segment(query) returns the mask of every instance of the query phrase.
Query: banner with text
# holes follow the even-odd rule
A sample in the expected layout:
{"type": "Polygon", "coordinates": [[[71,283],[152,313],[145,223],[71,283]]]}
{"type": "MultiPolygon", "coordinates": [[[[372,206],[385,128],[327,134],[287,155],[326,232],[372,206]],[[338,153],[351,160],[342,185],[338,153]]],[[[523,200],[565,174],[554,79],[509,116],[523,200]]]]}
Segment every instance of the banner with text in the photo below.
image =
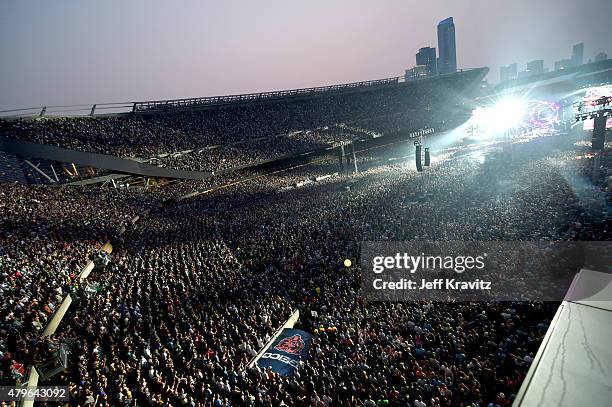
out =
{"type": "Polygon", "coordinates": [[[283,376],[291,376],[299,366],[299,361],[307,359],[311,338],[311,334],[301,330],[286,328],[272,343],[257,362],[257,365],[262,368],[270,368],[275,372],[283,376]]]}

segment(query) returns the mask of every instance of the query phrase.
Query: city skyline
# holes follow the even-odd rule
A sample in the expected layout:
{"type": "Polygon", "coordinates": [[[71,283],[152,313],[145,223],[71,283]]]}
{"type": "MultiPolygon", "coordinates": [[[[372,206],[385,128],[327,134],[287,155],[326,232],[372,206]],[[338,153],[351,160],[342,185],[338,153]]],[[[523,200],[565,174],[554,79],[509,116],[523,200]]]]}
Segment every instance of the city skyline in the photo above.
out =
{"type": "Polygon", "coordinates": [[[537,75],[548,72],[553,72],[594,62],[600,62],[609,58],[605,52],[600,52],[585,61],[584,54],[584,43],[580,42],[572,46],[571,54],[569,58],[562,58],[547,65],[547,61],[540,59],[530,61],[525,64],[525,70],[519,70],[519,64],[516,62],[506,65],[499,66],[499,82],[502,82],[533,75],[537,75]]]}
{"type": "Polygon", "coordinates": [[[535,59],[544,59],[548,67],[555,61],[568,56],[568,47],[578,42],[585,42],[584,59],[593,59],[598,52],[612,53],[606,39],[612,37],[612,29],[605,19],[612,14],[612,4],[602,0],[590,0],[578,5],[569,2],[561,8],[558,1],[544,0],[535,4],[525,0],[509,4],[478,0],[467,2],[432,1],[420,6],[397,0],[378,3],[363,1],[312,2],[298,5],[275,1],[253,4],[235,1],[222,3],[186,1],[179,6],[155,1],[84,3],[72,1],[51,4],[26,0],[18,3],[0,3],[0,33],[2,37],[0,71],[0,110],[49,104],[67,104],[177,98],[244,93],[327,85],[398,76],[413,65],[416,52],[423,47],[437,47],[435,24],[452,15],[457,26],[457,68],[490,67],[487,80],[497,83],[500,66],[515,62],[522,66],[535,59]]]}

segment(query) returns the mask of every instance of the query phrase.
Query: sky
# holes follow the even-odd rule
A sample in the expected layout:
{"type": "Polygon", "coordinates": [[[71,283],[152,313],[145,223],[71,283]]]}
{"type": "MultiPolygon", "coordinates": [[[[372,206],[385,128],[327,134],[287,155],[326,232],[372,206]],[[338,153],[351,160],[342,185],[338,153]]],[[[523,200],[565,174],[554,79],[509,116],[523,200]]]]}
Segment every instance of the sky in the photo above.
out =
{"type": "Polygon", "coordinates": [[[234,94],[325,85],[398,76],[415,64],[415,55],[420,47],[437,45],[436,24],[451,15],[455,19],[458,68],[488,67],[492,70],[487,79],[495,84],[499,79],[499,66],[517,61],[521,70],[527,61],[544,58],[546,67],[552,69],[555,60],[570,57],[572,44],[585,42],[585,62],[602,50],[612,57],[612,0],[598,0],[293,0],[182,0],[178,1],[136,0],[72,1],[1,0],[0,5],[0,110],[33,106],[151,100],[234,94]]]}

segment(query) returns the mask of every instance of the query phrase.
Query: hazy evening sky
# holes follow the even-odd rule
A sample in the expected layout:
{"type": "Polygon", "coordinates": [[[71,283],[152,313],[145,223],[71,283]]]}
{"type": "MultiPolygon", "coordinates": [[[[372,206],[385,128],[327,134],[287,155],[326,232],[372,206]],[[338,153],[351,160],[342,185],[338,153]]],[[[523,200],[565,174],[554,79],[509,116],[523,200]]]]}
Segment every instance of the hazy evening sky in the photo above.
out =
{"type": "Polygon", "coordinates": [[[486,66],[491,67],[490,81],[498,82],[500,65],[518,61],[522,69],[528,60],[545,59],[545,67],[552,68],[555,60],[569,57],[573,43],[585,42],[585,62],[602,50],[612,56],[612,0],[334,0],[282,1],[192,0],[168,1],[146,0],[62,1],[0,0],[0,109],[46,105],[192,97],[306,87],[398,76],[415,64],[415,52],[422,46],[437,46],[436,24],[447,16],[455,17],[458,67],[463,68],[486,66]]]}

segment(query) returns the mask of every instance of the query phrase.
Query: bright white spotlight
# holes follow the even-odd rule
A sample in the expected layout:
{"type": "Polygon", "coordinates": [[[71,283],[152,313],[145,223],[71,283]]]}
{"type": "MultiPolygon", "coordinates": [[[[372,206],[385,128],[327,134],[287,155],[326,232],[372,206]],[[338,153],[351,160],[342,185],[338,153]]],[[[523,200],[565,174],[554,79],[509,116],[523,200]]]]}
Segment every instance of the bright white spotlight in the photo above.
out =
{"type": "Polygon", "coordinates": [[[526,107],[522,100],[512,97],[504,98],[493,107],[492,116],[493,126],[498,130],[504,130],[520,126],[522,123],[524,118],[526,107]]]}
{"type": "Polygon", "coordinates": [[[492,107],[479,107],[472,112],[472,116],[468,124],[467,129],[471,138],[481,140],[486,139],[491,137],[490,129],[493,122],[492,107]]]}
{"type": "Polygon", "coordinates": [[[521,99],[517,97],[505,97],[493,105],[485,106],[478,108],[473,111],[470,123],[472,130],[472,137],[480,140],[492,138],[498,133],[513,128],[520,127],[526,122],[527,104],[521,99]]]}

